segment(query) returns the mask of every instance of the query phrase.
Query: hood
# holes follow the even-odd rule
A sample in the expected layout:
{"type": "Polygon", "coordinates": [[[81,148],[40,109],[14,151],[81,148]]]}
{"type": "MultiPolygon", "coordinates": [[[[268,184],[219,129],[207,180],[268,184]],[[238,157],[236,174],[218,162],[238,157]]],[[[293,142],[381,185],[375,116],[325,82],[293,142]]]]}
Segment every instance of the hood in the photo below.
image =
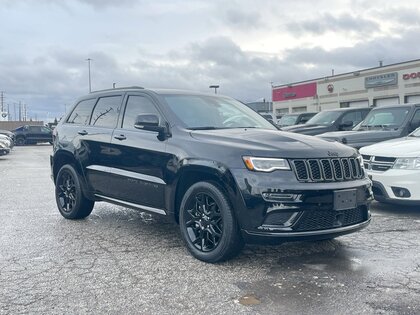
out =
{"type": "Polygon", "coordinates": [[[364,131],[343,131],[329,132],[318,135],[318,137],[331,140],[340,140],[344,138],[347,140],[347,143],[358,142],[368,139],[381,141],[382,140],[386,140],[393,136],[392,135],[397,133],[399,131],[391,130],[368,130],[364,131]]]}
{"type": "Polygon", "coordinates": [[[223,146],[230,149],[234,148],[240,150],[242,155],[250,155],[266,157],[301,158],[342,157],[348,157],[357,153],[353,148],[348,147],[336,142],[329,142],[315,137],[281,131],[262,129],[256,129],[237,128],[231,129],[207,130],[193,131],[189,134],[201,143],[223,146]]]}
{"type": "Polygon", "coordinates": [[[319,125],[314,125],[303,124],[299,125],[295,125],[281,128],[281,130],[299,133],[312,135],[316,135],[324,132],[328,130],[331,126],[319,125]]]}
{"type": "Polygon", "coordinates": [[[361,148],[360,153],[368,155],[382,156],[389,157],[420,157],[420,138],[416,137],[405,137],[403,138],[393,139],[361,148]]]}

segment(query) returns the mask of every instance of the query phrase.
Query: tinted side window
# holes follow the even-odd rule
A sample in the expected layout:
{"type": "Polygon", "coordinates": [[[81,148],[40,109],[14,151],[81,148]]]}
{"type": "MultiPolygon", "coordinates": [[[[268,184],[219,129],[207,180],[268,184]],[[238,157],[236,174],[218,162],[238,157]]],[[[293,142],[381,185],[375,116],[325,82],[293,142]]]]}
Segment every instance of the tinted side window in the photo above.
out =
{"type": "Polygon", "coordinates": [[[362,122],[362,113],[359,111],[353,111],[355,112],[346,113],[342,118],[341,122],[343,123],[348,121],[352,121],[353,122],[353,126],[357,125],[361,120],[362,122]]]}
{"type": "Polygon", "coordinates": [[[51,133],[51,130],[45,127],[41,127],[41,132],[47,134],[51,133]]]}
{"type": "Polygon", "coordinates": [[[156,108],[152,102],[148,98],[141,96],[135,96],[131,95],[133,96],[129,96],[126,107],[124,116],[123,125],[122,127],[126,129],[134,129],[135,120],[138,115],[145,114],[154,114],[160,116],[156,108]]]}
{"type": "Polygon", "coordinates": [[[28,131],[31,133],[40,133],[41,129],[41,127],[37,126],[30,126],[28,131]]]}
{"type": "Polygon", "coordinates": [[[78,124],[86,125],[89,123],[89,119],[94,105],[95,105],[96,99],[88,99],[90,100],[85,100],[78,103],[72,113],[67,120],[67,123],[78,124]]]}
{"type": "Polygon", "coordinates": [[[96,126],[115,128],[117,121],[121,103],[121,96],[111,96],[109,97],[105,97],[99,98],[92,115],[92,118],[90,124],[96,126]]]}
{"type": "Polygon", "coordinates": [[[420,110],[417,110],[414,115],[412,121],[412,126],[415,128],[420,127],[420,110]]]}

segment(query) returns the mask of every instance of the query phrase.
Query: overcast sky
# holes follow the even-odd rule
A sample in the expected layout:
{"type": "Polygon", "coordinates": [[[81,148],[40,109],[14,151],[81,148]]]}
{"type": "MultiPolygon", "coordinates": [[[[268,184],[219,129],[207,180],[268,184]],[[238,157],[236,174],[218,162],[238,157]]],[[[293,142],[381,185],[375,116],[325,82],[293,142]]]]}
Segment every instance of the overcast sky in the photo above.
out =
{"type": "Polygon", "coordinates": [[[377,66],[380,59],[385,65],[420,58],[420,1],[354,0],[345,1],[307,0],[284,1],[280,0],[202,0],[190,1],[168,0],[0,0],[0,88],[13,116],[13,105],[20,101],[27,104],[30,117],[44,120],[62,116],[76,98],[88,92],[88,67],[86,59],[91,57],[92,89],[96,90],[118,86],[137,85],[147,87],[189,89],[210,92],[209,85],[220,84],[219,92],[247,102],[271,98],[271,82],[277,85],[330,75],[333,68],[336,74],[377,66]]]}

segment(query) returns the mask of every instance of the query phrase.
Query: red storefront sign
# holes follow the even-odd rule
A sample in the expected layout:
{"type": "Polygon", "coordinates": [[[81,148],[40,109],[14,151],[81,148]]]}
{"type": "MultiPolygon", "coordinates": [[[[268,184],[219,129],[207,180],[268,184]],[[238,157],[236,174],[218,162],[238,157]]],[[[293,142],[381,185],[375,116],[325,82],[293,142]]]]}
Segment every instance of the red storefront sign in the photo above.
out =
{"type": "Polygon", "coordinates": [[[317,91],[317,87],[316,82],[312,82],[314,83],[309,83],[292,86],[282,87],[278,88],[274,88],[272,92],[272,101],[283,101],[291,99],[297,99],[309,97],[314,97],[317,91]]]}
{"type": "Polygon", "coordinates": [[[414,73],[404,74],[403,75],[403,79],[406,80],[420,78],[420,72],[412,72],[414,73]]]}

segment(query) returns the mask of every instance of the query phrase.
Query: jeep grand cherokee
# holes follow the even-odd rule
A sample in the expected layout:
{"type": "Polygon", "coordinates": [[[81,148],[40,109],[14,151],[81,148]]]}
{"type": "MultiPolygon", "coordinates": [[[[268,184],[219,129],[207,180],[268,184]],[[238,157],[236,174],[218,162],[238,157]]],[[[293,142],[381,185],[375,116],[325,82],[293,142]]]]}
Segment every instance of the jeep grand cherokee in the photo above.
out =
{"type": "Polygon", "coordinates": [[[361,158],[355,149],[308,136],[280,131],[258,114],[239,102],[227,97],[182,91],[154,90],[133,87],[94,92],[79,99],[67,116],[63,118],[54,131],[54,142],[51,166],[58,209],[66,219],[80,219],[90,215],[96,201],[104,201],[169,217],[179,224],[182,236],[188,249],[196,258],[208,262],[216,262],[229,259],[239,252],[245,242],[274,242],[327,239],[355,231],[367,226],[370,221],[369,204],[372,198],[370,181],[366,176],[361,158]]]}

